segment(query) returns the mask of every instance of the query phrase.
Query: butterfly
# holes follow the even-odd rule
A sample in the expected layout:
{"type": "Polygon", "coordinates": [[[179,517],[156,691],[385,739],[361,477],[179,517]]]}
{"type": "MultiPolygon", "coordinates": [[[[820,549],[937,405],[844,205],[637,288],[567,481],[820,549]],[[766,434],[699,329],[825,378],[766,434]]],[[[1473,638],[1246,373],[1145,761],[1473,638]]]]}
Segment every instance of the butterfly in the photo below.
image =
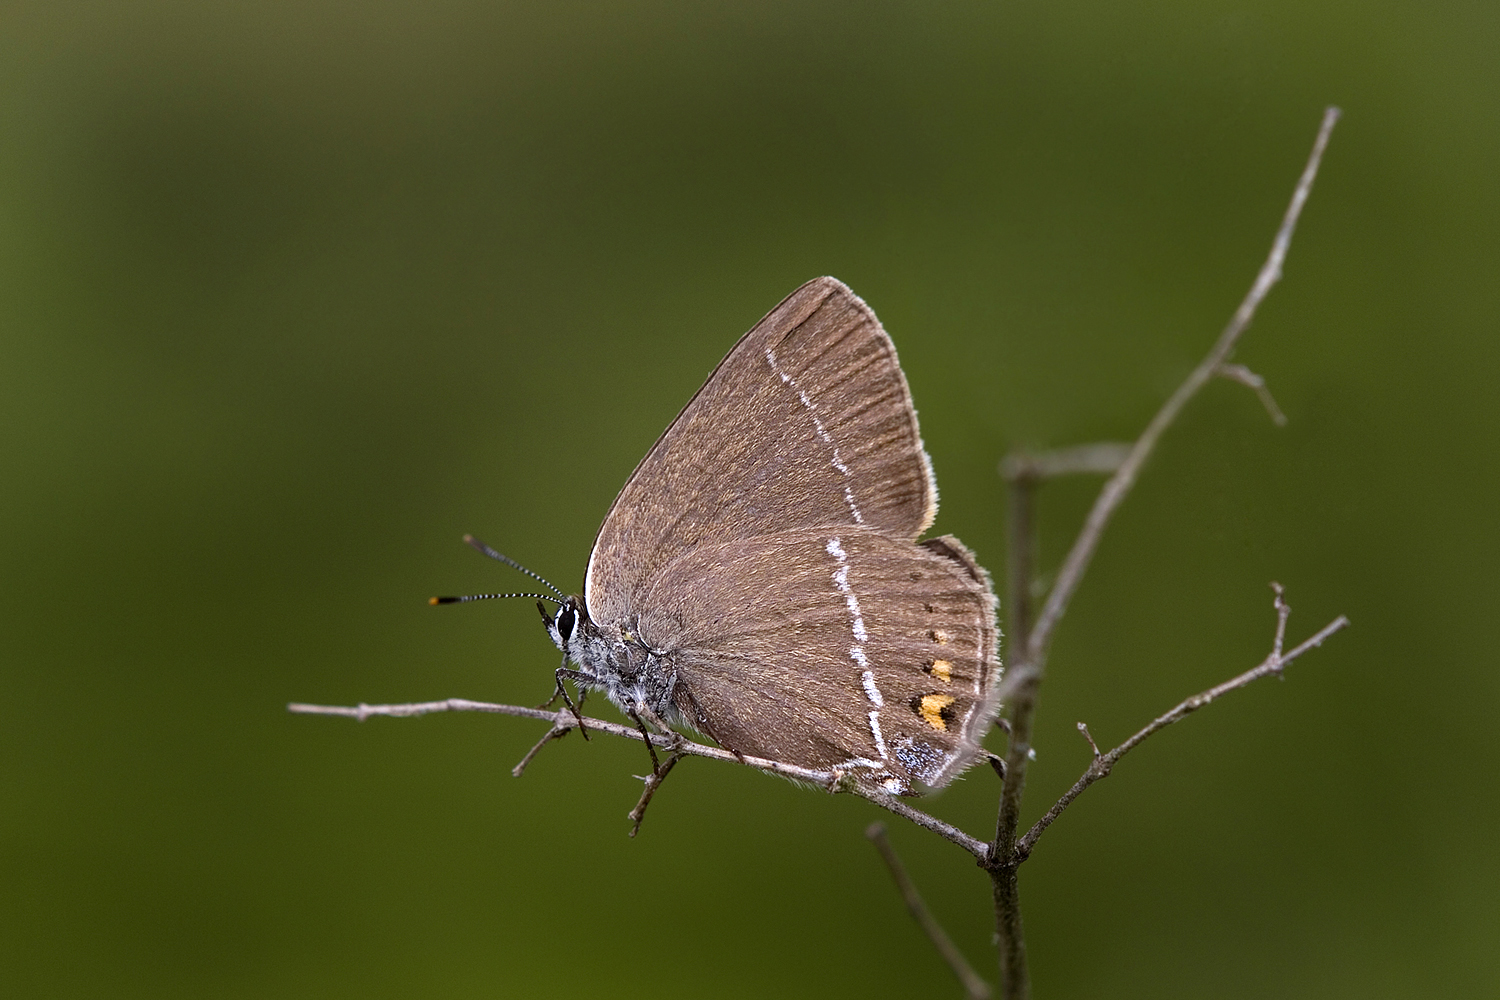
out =
{"type": "Polygon", "coordinates": [[[937,515],[937,488],[896,350],[871,309],[841,282],[824,276],[799,287],[741,338],[635,469],[604,519],[588,561],[583,596],[565,598],[555,615],[543,614],[550,637],[572,665],[558,674],[604,694],[628,715],[690,726],[733,752],[849,776],[894,795],[941,787],[974,760],[997,711],[998,631],[992,578],[952,535],[918,541],[937,515]]]}

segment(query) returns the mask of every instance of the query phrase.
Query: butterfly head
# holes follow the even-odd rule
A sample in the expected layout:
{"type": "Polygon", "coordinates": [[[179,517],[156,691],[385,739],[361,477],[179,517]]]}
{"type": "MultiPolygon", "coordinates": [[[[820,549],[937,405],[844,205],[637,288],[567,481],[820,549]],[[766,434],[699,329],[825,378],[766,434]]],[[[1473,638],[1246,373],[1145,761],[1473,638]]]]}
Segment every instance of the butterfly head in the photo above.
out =
{"type": "Polygon", "coordinates": [[[581,641],[584,626],[589,619],[580,599],[575,596],[569,596],[562,601],[555,615],[548,615],[546,608],[538,601],[538,606],[550,637],[559,650],[576,660],[575,652],[581,641]]]}

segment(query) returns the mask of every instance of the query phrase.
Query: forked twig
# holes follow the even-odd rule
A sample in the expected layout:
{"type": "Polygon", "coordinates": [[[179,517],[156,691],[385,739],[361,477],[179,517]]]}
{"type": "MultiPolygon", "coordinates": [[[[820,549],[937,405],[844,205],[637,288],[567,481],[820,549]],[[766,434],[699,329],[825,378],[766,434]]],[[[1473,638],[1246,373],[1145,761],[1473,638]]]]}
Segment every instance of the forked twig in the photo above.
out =
{"type": "Polygon", "coordinates": [[[1272,651],[1259,665],[1229,680],[1185,700],[1144,727],[1111,751],[1101,753],[1084,723],[1077,724],[1093,750],[1093,759],[1085,772],[1074,784],[1018,841],[1016,850],[1021,860],[1030,855],[1038,839],[1058,816],[1091,785],[1109,775],[1120,759],[1151,736],[1224,695],[1268,676],[1280,675],[1285,667],[1350,624],[1348,618],[1341,615],[1291,651],[1283,652],[1284,633],[1290,609],[1282,599],[1282,587],[1274,583],[1277,622],[1272,651]]]}
{"type": "Polygon", "coordinates": [[[1330,135],[1342,112],[1329,106],[1266,260],[1250,289],[1206,356],[1160,408],[1105,484],[1062,565],[1043,606],[1032,625],[1028,605],[1034,544],[1030,534],[1030,497],[1037,479],[1011,476],[1013,517],[1019,513],[1026,522],[1012,525],[1009,585],[1012,613],[1022,612],[1021,628],[1012,623],[1012,663],[1007,680],[1011,730],[995,835],[982,862],[993,880],[1003,995],[1014,1000],[1029,997],[1029,981],[1020,916],[1016,872],[1024,857],[1017,839],[1037,690],[1052,637],[1096,551],[1105,528],[1134,485],[1161,436],[1200,389],[1216,374],[1238,379],[1239,372],[1225,365],[1263,300],[1280,277],[1293,232],[1308,197],[1330,135]]]}
{"type": "Polygon", "coordinates": [[[963,986],[966,996],[972,1000],[986,1000],[991,994],[991,986],[978,975],[927,907],[886,835],[884,823],[876,822],[867,827],[866,834],[884,860],[911,914],[963,986]]]}
{"type": "Polygon", "coordinates": [[[670,772],[684,755],[682,752],[675,752],[670,755],[665,763],[653,768],[652,774],[640,777],[644,784],[642,794],[637,804],[628,815],[633,824],[629,834],[633,838],[638,834],[645,812],[655,793],[670,772]]]}
{"type": "Polygon", "coordinates": [[[1298,219],[1309,195],[1332,129],[1342,113],[1336,107],[1327,108],[1312,150],[1266,260],[1246,296],[1207,355],[1165,403],[1135,443],[1124,461],[1102,490],[1062,568],[1027,642],[1026,659],[1034,662],[1041,658],[1096,549],[1105,527],[1134,484],[1146,459],[1184,406],[1224,364],[1268,293],[1281,277],[1283,265],[1298,219]]]}
{"type": "MultiPolygon", "coordinates": [[[[863,785],[840,771],[819,771],[743,755],[683,739],[583,716],[575,707],[559,711],[457,699],[398,705],[327,706],[292,703],[289,712],[367,718],[376,715],[403,717],[446,711],[480,711],[538,719],[551,727],[513,770],[518,777],[542,747],[576,727],[640,741],[670,754],[665,764],[656,763],[631,817],[633,837],[656,790],[681,757],[698,756],[742,764],[828,790],[855,794],[967,850],[991,876],[1004,996],[1016,1000],[1030,995],[1016,874],[1043,832],[1090,785],[1108,775],[1116,762],[1150,736],[1227,693],[1280,670],[1349,624],[1342,615],[1290,652],[1282,652],[1288,611],[1276,587],[1277,626],[1271,654],[1253,669],[1181,703],[1107,753],[1101,753],[1084,724],[1078,726],[1094,752],[1086,773],[1022,837],[1017,837],[1037,691],[1052,638],[1097,549],[1105,528],[1135,483],[1160,438],[1202,386],[1217,375],[1254,389],[1276,424],[1286,422],[1260,375],[1228,359],[1265,297],[1279,279],[1290,241],[1340,111],[1330,106],[1266,260],[1246,296],[1206,356],[1164,404],[1134,443],[1094,445],[1008,460],[1002,470],[1012,487],[1011,564],[1008,572],[1012,658],[1002,690],[1009,708],[1007,757],[990,761],[1003,781],[994,839],[984,842],[892,796],[863,785]],[[1030,588],[1034,578],[1031,503],[1036,485],[1044,479],[1080,471],[1109,475],[1032,624],[1030,588]]],[[[989,987],[970,968],[925,907],[888,842],[879,823],[866,832],[886,861],[910,909],[972,997],[988,997],[989,987]]]]}

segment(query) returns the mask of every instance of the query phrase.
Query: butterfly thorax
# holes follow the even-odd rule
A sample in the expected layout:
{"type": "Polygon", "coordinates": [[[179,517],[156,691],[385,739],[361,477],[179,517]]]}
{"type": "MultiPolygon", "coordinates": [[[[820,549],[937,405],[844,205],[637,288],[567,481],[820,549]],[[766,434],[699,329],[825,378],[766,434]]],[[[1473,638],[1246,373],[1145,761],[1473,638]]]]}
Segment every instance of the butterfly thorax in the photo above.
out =
{"type": "Polygon", "coordinates": [[[621,624],[600,625],[591,620],[582,601],[570,596],[547,623],[548,632],[554,643],[576,667],[574,678],[585,687],[601,690],[615,705],[628,714],[638,714],[642,704],[657,717],[676,721],[679,714],[673,702],[676,674],[663,651],[654,649],[633,630],[621,624]]]}

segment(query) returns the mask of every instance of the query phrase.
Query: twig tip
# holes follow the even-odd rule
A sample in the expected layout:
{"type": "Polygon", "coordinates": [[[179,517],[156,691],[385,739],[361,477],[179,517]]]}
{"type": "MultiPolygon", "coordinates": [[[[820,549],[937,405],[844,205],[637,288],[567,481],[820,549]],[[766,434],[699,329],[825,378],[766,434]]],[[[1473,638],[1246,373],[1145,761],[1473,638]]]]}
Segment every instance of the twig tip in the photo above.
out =
{"type": "Polygon", "coordinates": [[[1085,723],[1081,721],[1076,724],[1078,730],[1089,744],[1096,759],[1103,756],[1085,723]]]}

